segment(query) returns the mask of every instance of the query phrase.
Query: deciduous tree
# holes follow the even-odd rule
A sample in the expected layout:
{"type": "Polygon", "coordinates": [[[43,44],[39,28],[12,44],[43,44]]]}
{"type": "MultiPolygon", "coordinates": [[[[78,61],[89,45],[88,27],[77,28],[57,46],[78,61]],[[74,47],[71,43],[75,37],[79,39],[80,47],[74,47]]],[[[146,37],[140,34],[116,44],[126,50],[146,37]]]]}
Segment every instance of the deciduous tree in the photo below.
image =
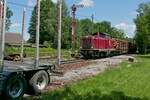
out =
{"type": "Polygon", "coordinates": [[[136,31],[135,39],[138,47],[139,52],[142,53],[147,53],[149,45],[150,45],[150,2],[146,2],[148,3],[144,3],[140,4],[138,9],[137,10],[137,14],[138,12],[136,19],[134,21],[136,25],[137,30],[136,31]]]}

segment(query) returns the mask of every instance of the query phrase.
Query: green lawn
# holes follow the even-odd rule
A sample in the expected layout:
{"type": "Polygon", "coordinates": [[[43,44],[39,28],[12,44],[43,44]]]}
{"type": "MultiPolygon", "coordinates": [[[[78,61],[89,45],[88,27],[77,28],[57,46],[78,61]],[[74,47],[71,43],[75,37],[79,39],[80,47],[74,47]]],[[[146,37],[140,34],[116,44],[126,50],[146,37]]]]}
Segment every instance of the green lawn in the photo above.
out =
{"type": "Polygon", "coordinates": [[[52,92],[47,93],[42,95],[41,99],[44,100],[149,100],[150,98],[150,56],[139,56],[138,58],[137,56],[138,62],[139,63],[130,64],[126,62],[125,62],[120,65],[121,67],[117,69],[109,69],[106,71],[100,74],[95,77],[90,78],[73,84],[64,88],[56,90],[52,92]]]}
{"type": "MultiPolygon", "coordinates": [[[[56,57],[57,55],[57,49],[49,48],[40,48],[40,55],[41,57],[46,56],[56,57]]],[[[9,54],[20,53],[21,52],[20,48],[14,47],[7,47],[5,50],[6,53],[9,54]]],[[[35,48],[27,47],[25,49],[24,47],[24,52],[27,56],[28,57],[34,57],[35,53],[35,48]]],[[[62,53],[62,57],[66,59],[68,59],[72,58],[71,55],[71,50],[64,50],[63,48],[62,53]]]]}

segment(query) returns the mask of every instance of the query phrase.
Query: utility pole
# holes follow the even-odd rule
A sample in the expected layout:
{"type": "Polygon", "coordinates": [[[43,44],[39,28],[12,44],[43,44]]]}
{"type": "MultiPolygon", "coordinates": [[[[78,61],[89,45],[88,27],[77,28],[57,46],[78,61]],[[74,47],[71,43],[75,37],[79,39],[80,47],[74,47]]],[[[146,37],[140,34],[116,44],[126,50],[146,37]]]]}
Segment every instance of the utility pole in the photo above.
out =
{"type": "Polygon", "coordinates": [[[75,32],[76,22],[76,16],[75,18],[76,14],[77,8],[84,7],[84,5],[77,5],[73,4],[71,8],[72,12],[72,50],[74,51],[76,48],[76,36],[75,32]]]}
{"type": "Polygon", "coordinates": [[[62,29],[61,25],[62,21],[62,0],[58,0],[57,4],[58,2],[58,45],[57,58],[57,65],[60,66],[61,62],[61,35],[62,29]]]}
{"type": "Polygon", "coordinates": [[[93,35],[94,25],[94,15],[93,13],[91,17],[92,23],[92,24],[91,31],[93,35]]]}
{"type": "Polygon", "coordinates": [[[35,65],[36,69],[39,65],[39,38],[40,24],[40,0],[37,0],[36,11],[36,52],[35,65]]]}
{"type": "Polygon", "coordinates": [[[21,45],[21,52],[20,57],[21,55],[21,61],[23,62],[24,49],[24,39],[25,27],[25,17],[26,11],[24,7],[23,13],[22,24],[22,31],[21,38],[22,36],[21,45]]]}
{"type": "Polygon", "coordinates": [[[6,16],[6,0],[3,0],[2,2],[3,6],[2,9],[3,7],[2,14],[3,12],[2,16],[3,18],[1,19],[3,19],[2,23],[2,27],[1,40],[1,46],[0,50],[1,48],[0,53],[0,72],[4,71],[3,70],[4,64],[4,55],[5,41],[5,30],[6,16]]]}

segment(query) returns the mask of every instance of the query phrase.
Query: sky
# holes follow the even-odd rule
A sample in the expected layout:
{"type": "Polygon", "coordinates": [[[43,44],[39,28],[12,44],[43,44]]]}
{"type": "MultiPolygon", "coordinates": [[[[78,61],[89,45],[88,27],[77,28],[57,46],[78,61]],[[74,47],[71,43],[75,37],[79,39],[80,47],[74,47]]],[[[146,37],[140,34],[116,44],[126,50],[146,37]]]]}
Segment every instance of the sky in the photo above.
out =
{"type": "MultiPolygon", "coordinates": [[[[91,15],[94,14],[94,22],[104,21],[109,21],[113,24],[111,25],[117,28],[120,29],[121,29],[125,32],[128,37],[132,37],[134,36],[134,32],[136,29],[136,27],[133,21],[136,16],[136,11],[140,3],[150,1],[150,0],[65,0],[68,7],[69,8],[70,8],[72,4],[83,4],[84,6],[83,8],[79,8],[77,11],[77,17],[78,19],[91,18],[91,15]]],[[[32,9],[32,8],[35,4],[36,0],[7,0],[8,4],[8,5],[13,12],[14,14],[12,18],[11,17],[12,23],[12,24],[9,31],[12,32],[13,32],[21,33],[22,19],[22,12],[24,8],[24,7],[14,5],[14,4],[11,3],[17,3],[25,5],[31,6],[31,8],[26,8],[26,32],[24,36],[24,38],[27,40],[29,38],[28,29],[31,15],[32,9]]],[[[55,3],[58,1],[56,0],[51,0],[55,3]]]]}

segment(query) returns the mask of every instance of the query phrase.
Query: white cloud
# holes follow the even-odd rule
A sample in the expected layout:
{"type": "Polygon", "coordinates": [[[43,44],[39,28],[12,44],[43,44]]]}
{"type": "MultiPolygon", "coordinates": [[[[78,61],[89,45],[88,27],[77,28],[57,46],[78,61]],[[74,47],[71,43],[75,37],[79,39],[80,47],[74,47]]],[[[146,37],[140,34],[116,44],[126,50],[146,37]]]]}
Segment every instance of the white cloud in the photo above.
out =
{"type": "Polygon", "coordinates": [[[134,11],[129,14],[135,16],[139,13],[135,11],[134,11]]]}
{"type": "Polygon", "coordinates": [[[136,31],[136,26],[134,24],[130,24],[123,22],[122,23],[115,25],[115,27],[124,31],[128,37],[133,37],[134,35],[135,29],[136,31]]]}
{"type": "Polygon", "coordinates": [[[94,1],[92,0],[81,0],[79,4],[81,4],[85,6],[86,7],[90,7],[94,6],[94,1]]]}
{"type": "Polygon", "coordinates": [[[28,6],[35,6],[36,2],[36,0],[28,0],[28,6]]]}
{"type": "Polygon", "coordinates": [[[57,2],[57,0],[52,0],[52,2],[56,4],[57,2]]]}
{"type": "Polygon", "coordinates": [[[17,28],[22,26],[18,23],[12,23],[10,27],[13,28],[17,28]]]}

